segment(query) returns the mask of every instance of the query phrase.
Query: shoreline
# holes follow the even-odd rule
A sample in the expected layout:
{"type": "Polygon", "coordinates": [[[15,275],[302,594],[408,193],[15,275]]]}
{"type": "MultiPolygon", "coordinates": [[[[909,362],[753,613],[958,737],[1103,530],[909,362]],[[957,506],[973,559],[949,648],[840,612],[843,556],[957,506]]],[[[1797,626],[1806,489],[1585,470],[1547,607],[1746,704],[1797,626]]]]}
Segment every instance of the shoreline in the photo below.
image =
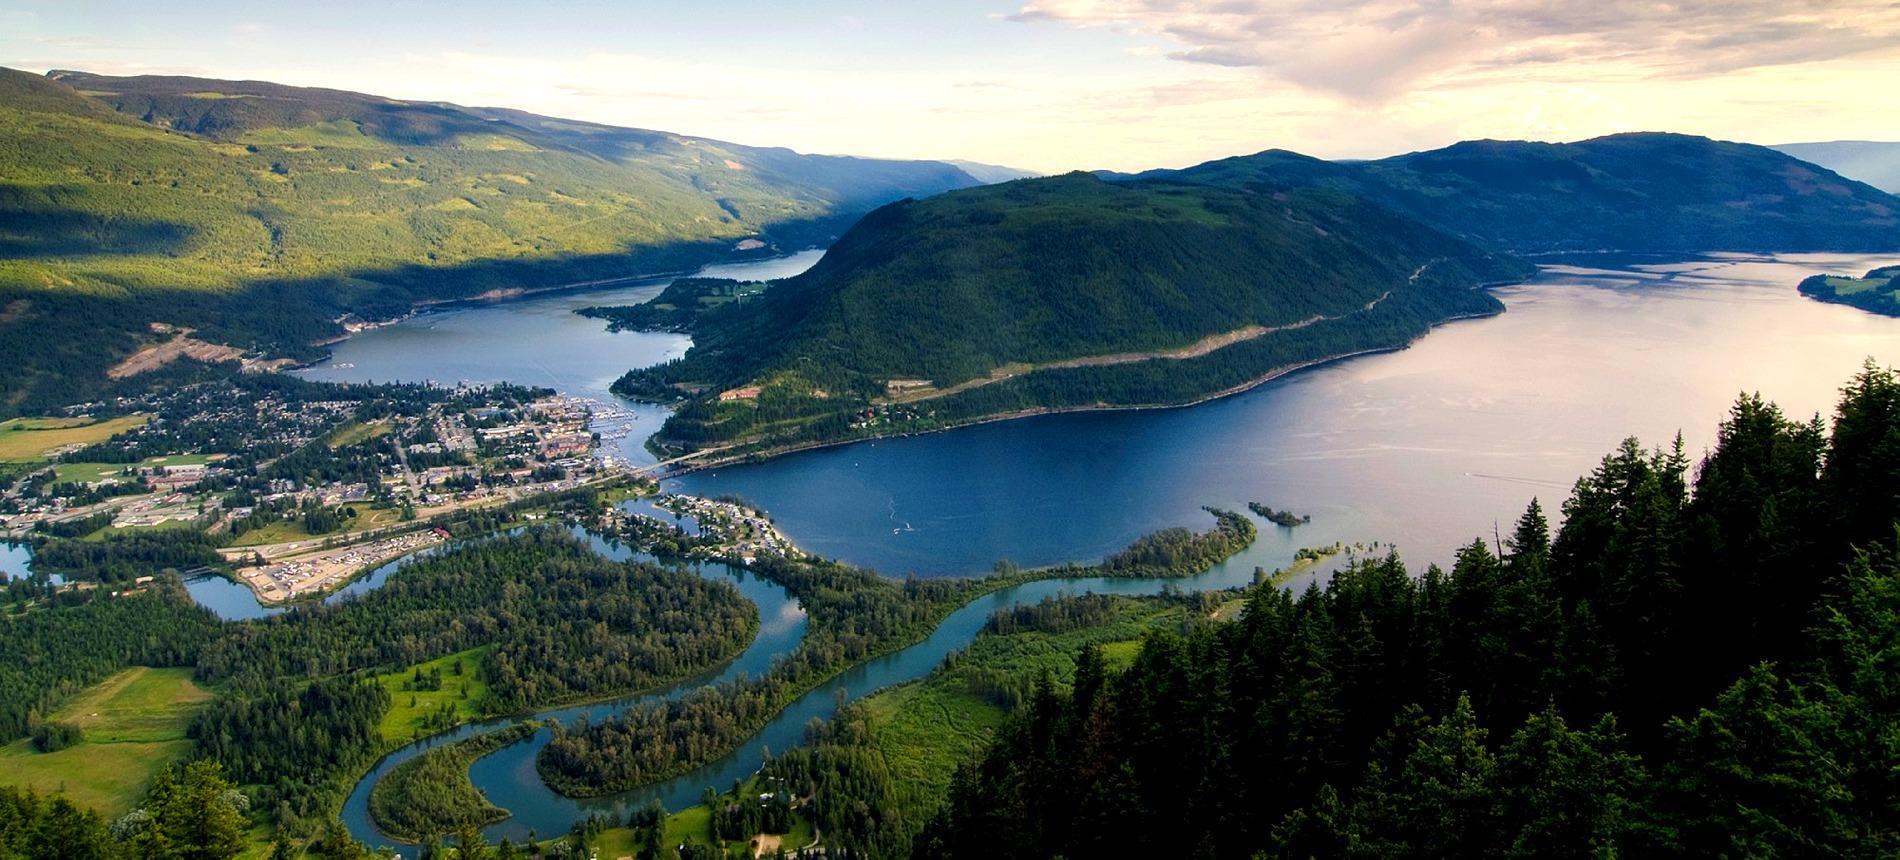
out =
{"type": "MultiPolygon", "coordinates": [[[[967,419],[927,429],[879,433],[854,438],[804,443],[691,463],[692,454],[679,455],[665,471],[651,476],[661,480],[721,467],[761,463],[788,455],[887,439],[934,434],[994,423],[1051,415],[1097,412],[1152,411],[1183,409],[1238,395],[1293,373],[1352,358],[1404,350],[1442,326],[1455,322],[1500,316],[1505,312],[1501,309],[1495,312],[1454,315],[1434,323],[1423,333],[1401,344],[1342,353],[1277,367],[1245,382],[1182,402],[1149,404],[1097,404],[1030,408],[967,419]]],[[[1509,282],[1484,287],[1517,285],[1525,282],[1509,282]]]]}
{"type": "MultiPolygon", "coordinates": [[[[391,318],[364,321],[358,328],[333,336],[310,342],[309,347],[320,348],[332,346],[364,332],[400,323],[417,316],[444,309],[488,306],[570,292],[584,292],[589,290],[613,287],[641,281],[691,277],[713,266],[756,262],[790,257],[816,247],[715,260],[690,269],[676,269],[569,282],[544,286],[491,290],[475,296],[423,300],[413,303],[408,311],[391,318]]],[[[324,359],[317,359],[285,368],[291,370],[308,369],[324,359]]]]}

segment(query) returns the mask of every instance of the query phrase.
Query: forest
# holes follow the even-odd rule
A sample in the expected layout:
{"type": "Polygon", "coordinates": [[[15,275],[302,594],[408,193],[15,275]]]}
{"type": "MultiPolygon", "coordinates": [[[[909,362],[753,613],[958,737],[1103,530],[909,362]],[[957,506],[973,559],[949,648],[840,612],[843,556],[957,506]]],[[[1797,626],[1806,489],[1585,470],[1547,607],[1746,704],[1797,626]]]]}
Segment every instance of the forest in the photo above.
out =
{"type": "Polygon", "coordinates": [[[689,277],[675,279],[656,296],[642,304],[629,306],[592,306],[575,310],[582,316],[607,320],[611,331],[629,330],[691,332],[703,312],[758,296],[769,286],[765,282],[703,277],[689,277]]]}
{"type": "Polygon", "coordinates": [[[1450,568],[1412,576],[1396,555],[1359,561],[1301,594],[1256,587],[1239,622],[1151,634],[1125,672],[1106,672],[1099,654],[1085,653],[1067,690],[1044,685],[980,758],[957,772],[948,803],[916,841],[918,857],[1039,857],[1096,854],[1325,857],[1889,856],[1900,849],[1900,792],[1890,728],[1900,716],[1900,671],[1891,664],[1900,625],[1900,562],[1895,561],[1900,479],[1900,377],[1870,366],[1846,388],[1831,425],[1791,419],[1757,397],[1742,397],[1721,427],[1716,445],[1695,468],[1678,446],[1647,450],[1630,440],[1575,485],[1555,535],[1536,501],[1502,542],[1473,541],[1450,568]]]}
{"type": "MultiPolygon", "coordinates": [[[[44,605],[29,609],[23,600],[1,608],[0,627],[0,742],[25,736],[64,699],[128,666],[191,666],[202,648],[220,633],[217,616],[195,603],[174,576],[159,580],[144,593],[116,599],[101,589],[63,591],[36,601],[44,605]]],[[[32,590],[24,588],[8,595],[26,597],[32,590]]]]}
{"type": "Polygon", "coordinates": [[[262,786],[259,796],[285,819],[317,818],[348,784],[338,781],[383,748],[378,726],[391,703],[388,691],[357,673],[394,670],[483,645],[491,646],[475,669],[487,686],[475,712],[500,715],[549,704],[627,693],[703,671],[737,653],[755,635],[757,612],[729,585],[657,565],[608,561],[562,530],[540,529],[475,543],[411,564],[382,587],[356,600],[310,606],[258,622],[232,626],[198,653],[198,677],[229,689],[192,729],[200,754],[219,760],[243,782],[262,786]]]}
{"type": "Polygon", "coordinates": [[[1178,403],[1216,393],[1293,362],[1403,344],[1448,317],[1495,313],[1501,306],[1477,285],[1523,279],[1529,268],[1347,196],[1321,190],[1272,195],[1169,182],[1112,183],[1074,173],[892,204],[863,217],[811,270],[773,285],[756,298],[701,310],[693,325],[695,346],[680,360],[631,371],[614,385],[622,395],[668,400],[696,390],[653,443],[682,449],[762,439],[762,447],[851,437],[867,410],[885,405],[888,383],[903,379],[944,388],[1017,368],[1006,381],[902,406],[915,413],[894,430],[926,429],[1021,408],[1178,403]],[[1176,349],[1253,325],[1271,331],[1195,358],[1022,372],[1022,366],[1117,353],[1176,349]],[[762,389],[754,398],[720,399],[719,393],[754,384],[762,389]]]}
{"type": "Polygon", "coordinates": [[[809,615],[805,638],[761,676],[700,689],[678,699],[634,708],[609,720],[556,727],[554,737],[537,758],[537,768],[548,785],[570,796],[596,796],[662,779],[723,755],[750,736],[798,696],[854,664],[923,639],[947,614],[980,594],[1034,579],[1099,575],[1133,575],[1137,568],[1155,576],[1186,576],[1247,548],[1255,534],[1251,523],[1234,513],[1215,512],[1217,525],[1199,536],[1183,529],[1164,532],[1167,538],[1144,538],[1135,544],[1127,567],[1066,565],[1029,571],[1002,564],[993,576],[977,579],[906,579],[898,583],[870,571],[831,562],[761,558],[756,571],[796,596],[809,615]]]}
{"type": "MultiPolygon", "coordinates": [[[[200,762],[164,770],[156,777],[145,806],[118,821],[107,823],[97,813],[78,807],[62,796],[45,797],[0,786],[0,857],[57,858],[64,860],[228,860],[241,856],[247,847],[246,820],[248,801],[213,762],[200,762]]],[[[270,860],[287,860],[295,855],[288,844],[280,841],[269,853],[270,860]]]]}
{"type": "Polygon", "coordinates": [[[468,779],[469,766],[478,758],[531,736],[540,727],[536,723],[524,722],[435,748],[394,768],[373,787],[369,800],[370,811],[381,831],[407,840],[422,841],[472,826],[480,826],[505,817],[508,813],[487,801],[468,779]]]}
{"type": "Polygon", "coordinates": [[[1900,198],[1765,146],[1680,134],[1636,131],[1565,143],[1472,139],[1441,148],[1366,161],[1328,161],[1281,149],[1225,158],[1185,168],[1148,171],[1135,177],[1235,187],[1319,187],[1344,191],[1490,249],[1529,254],[1614,248],[1629,252],[1702,254],[1717,249],[1736,251],[1884,251],[1893,249],[1891,214],[1900,198]]]}
{"type": "Polygon", "coordinates": [[[1209,507],[1204,509],[1217,519],[1217,527],[1207,532],[1197,534],[1183,527],[1170,528],[1139,538],[1127,548],[1107,557],[1100,566],[1104,575],[1133,577],[1186,576],[1197,574],[1250,546],[1257,536],[1257,529],[1249,519],[1239,514],[1209,507]]]}

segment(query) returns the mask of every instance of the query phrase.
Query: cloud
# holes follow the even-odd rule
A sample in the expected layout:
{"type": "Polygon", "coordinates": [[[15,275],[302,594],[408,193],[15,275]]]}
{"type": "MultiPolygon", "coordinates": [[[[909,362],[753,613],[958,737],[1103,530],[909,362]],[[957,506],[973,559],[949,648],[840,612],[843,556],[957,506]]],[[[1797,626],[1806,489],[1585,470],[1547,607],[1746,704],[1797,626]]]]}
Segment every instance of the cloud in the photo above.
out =
{"type": "Polygon", "coordinates": [[[1570,80],[1710,77],[1748,69],[1818,62],[1871,54],[1900,54],[1900,3],[1885,0],[1369,0],[1031,0],[1009,19],[1115,29],[1170,40],[1180,47],[1166,55],[1181,62],[1253,69],[1308,89],[1375,104],[1436,84],[1556,72],[1570,80]]]}

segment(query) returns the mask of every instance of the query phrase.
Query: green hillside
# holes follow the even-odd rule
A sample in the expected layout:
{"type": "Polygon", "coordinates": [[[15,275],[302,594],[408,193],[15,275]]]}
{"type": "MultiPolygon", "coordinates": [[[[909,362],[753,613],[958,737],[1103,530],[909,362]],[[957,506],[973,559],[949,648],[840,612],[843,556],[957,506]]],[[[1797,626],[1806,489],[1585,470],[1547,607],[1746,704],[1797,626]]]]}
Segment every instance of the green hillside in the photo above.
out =
{"type": "Polygon", "coordinates": [[[1798,288],[1802,294],[1821,301],[1852,306],[1869,312],[1891,316],[1900,316],[1900,266],[1889,266],[1872,270],[1858,278],[1824,274],[1814,275],[1802,281],[1798,288]]]}
{"type": "Polygon", "coordinates": [[[110,365],[154,337],[153,322],[193,328],[199,338],[269,354],[310,357],[314,341],[341,333],[341,321],[395,316],[422,302],[595,279],[689,269],[713,261],[826,241],[859,213],[891,200],[977,184],[950,164],[809,156],[656,132],[570,122],[515,112],[398,101],[348,92],[176,77],[115,78],[68,71],[44,77],[0,69],[0,361],[11,369],[0,386],[0,417],[73,401],[101,390],[110,365]]]}
{"type": "MultiPolygon", "coordinates": [[[[1181,403],[1244,385],[1277,368],[1348,352],[1398,346],[1450,316],[1495,312],[1499,305],[1474,285],[1523,277],[1526,268],[1345,195],[1321,190],[1269,193],[1168,182],[1109,183],[1083,173],[1017,182],[892,204],[863,217],[811,270],[750,298],[701,306],[690,322],[696,344],[681,361],[628,373],[617,389],[633,396],[688,398],[657,443],[687,449],[740,443],[754,449],[947,425],[1022,409],[1181,403]]],[[[642,313],[594,312],[639,323],[642,313]]]]}
{"type": "Polygon", "coordinates": [[[1682,135],[1645,133],[1616,135],[1567,144],[1483,140],[1462,142],[1445,148],[1366,162],[1328,162],[1280,150],[1220,160],[1181,170],[1152,172],[1141,176],[1223,185],[1320,186],[1347,191],[1486,246],[1519,253],[1607,250],[1646,251],[1863,251],[1900,249],[1900,198],[1769,148],[1682,135]]]}

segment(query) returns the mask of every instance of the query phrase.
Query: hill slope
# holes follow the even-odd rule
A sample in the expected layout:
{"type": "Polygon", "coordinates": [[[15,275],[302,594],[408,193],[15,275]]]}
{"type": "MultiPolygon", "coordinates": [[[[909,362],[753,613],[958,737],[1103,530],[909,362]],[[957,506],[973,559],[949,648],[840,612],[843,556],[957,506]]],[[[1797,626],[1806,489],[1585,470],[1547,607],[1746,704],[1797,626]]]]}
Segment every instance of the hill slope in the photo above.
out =
{"type": "Polygon", "coordinates": [[[811,270],[750,298],[702,309],[690,323],[696,345],[681,361],[630,373],[616,385],[621,392],[650,398],[692,394],[663,431],[657,444],[688,448],[737,444],[752,449],[942,426],[1020,410],[1187,402],[1250,384],[1276,369],[1348,352],[1397,346],[1451,316],[1494,312],[1499,306],[1475,285],[1523,277],[1524,267],[1345,195],[1321,190],[1269,193],[1169,182],[1108,183],[1084,173],[973,189],[886,206],[861,219],[811,270]]]}
{"type": "Polygon", "coordinates": [[[643,130],[571,122],[512,111],[399,101],[339,91],[175,77],[114,78],[67,71],[44,77],[0,69],[0,364],[0,417],[69,402],[100,390],[106,367],[155,337],[153,322],[196,329],[198,337],[251,350],[308,357],[313,341],[342,332],[338,320],[393,317],[422,302],[587,280],[687,269],[736,255],[825,242],[860,213],[888,201],[978,184],[950,164],[813,156],[643,130]]]}
{"type": "Polygon", "coordinates": [[[1590,250],[1669,251],[1863,251],[1900,249],[1900,198],[1768,148],[1682,135],[1645,133],[1616,135],[1567,144],[1480,140],[1369,162],[1329,162],[1279,150],[1220,160],[1180,170],[1156,171],[1140,175],[1221,185],[1315,185],[1347,191],[1486,246],[1518,253],[1590,250]]]}
{"type": "Polygon", "coordinates": [[[1863,182],[1891,193],[1900,194],[1900,142],[1854,141],[1833,141],[1774,145],[1773,149],[1789,155],[1827,168],[1843,176],[1863,182]]]}

